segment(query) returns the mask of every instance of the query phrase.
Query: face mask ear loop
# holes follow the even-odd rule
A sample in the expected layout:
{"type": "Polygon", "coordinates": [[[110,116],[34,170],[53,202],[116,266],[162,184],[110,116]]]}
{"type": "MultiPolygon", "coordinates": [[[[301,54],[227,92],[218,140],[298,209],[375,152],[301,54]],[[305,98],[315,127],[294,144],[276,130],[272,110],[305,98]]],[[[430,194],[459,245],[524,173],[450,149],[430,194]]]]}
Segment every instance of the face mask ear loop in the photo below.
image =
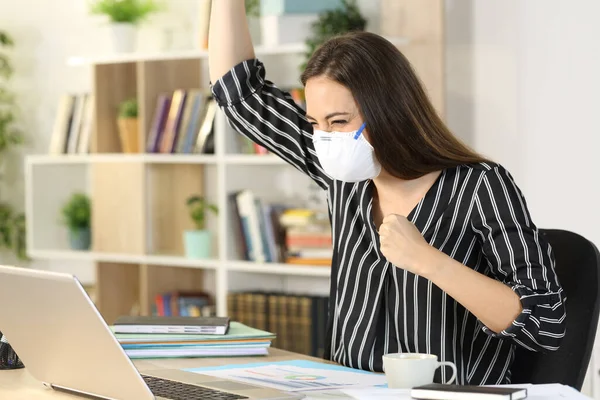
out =
{"type": "Polygon", "coordinates": [[[354,137],[355,140],[358,139],[365,128],[366,126],[366,122],[364,122],[356,133],[354,137]]]}

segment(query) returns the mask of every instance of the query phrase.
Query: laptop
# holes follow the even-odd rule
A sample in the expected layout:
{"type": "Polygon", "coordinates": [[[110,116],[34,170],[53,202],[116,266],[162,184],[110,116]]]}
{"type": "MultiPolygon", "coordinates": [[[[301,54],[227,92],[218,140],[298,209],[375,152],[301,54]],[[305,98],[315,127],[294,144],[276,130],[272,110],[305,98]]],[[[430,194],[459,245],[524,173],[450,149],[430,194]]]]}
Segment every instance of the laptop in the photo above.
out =
{"type": "Polygon", "coordinates": [[[176,400],[206,399],[211,400],[264,399],[276,399],[287,400],[304,398],[300,395],[176,369],[167,369],[139,372],[126,354],[76,277],[69,274],[4,266],[0,266],[0,329],[23,362],[29,373],[49,388],[93,398],[116,400],[143,400],[147,399],[176,400]]]}

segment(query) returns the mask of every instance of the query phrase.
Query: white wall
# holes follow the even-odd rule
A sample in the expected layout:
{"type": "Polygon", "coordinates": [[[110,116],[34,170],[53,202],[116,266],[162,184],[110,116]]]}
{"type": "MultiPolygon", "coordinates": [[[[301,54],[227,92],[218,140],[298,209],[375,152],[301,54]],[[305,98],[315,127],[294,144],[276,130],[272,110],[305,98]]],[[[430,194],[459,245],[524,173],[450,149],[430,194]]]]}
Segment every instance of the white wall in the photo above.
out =
{"type": "Polygon", "coordinates": [[[600,2],[592,0],[563,1],[559,0],[538,0],[526,1],[512,0],[494,1],[448,0],[448,119],[452,128],[478,150],[509,168],[526,194],[534,218],[539,226],[570,229],[583,234],[600,245],[600,213],[594,209],[600,201],[600,188],[594,181],[600,169],[595,160],[600,141],[597,135],[600,129],[600,122],[596,116],[600,93],[600,56],[598,41],[600,30],[597,20],[600,15],[600,2]]]}
{"type": "MultiPolygon", "coordinates": [[[[600,246],[600,213],[596,208],[600,201],[600,187],[597,183],[600,165],[596,162],[600,145],[600,121],[597,116],[600,102],[600,26],[597,22],[600,15],[600,3],[596,0],[505,0],[499,1],[447,0],[448,121],[451,127],[477,150],[503,164],[509,169],[524,192],[535,223],[540,227],[568,229],[582,234],[600,246]]],[[[593,381],[597,398],[600,398],[600,382],[594,382],[598,373],[591,373],[584,389],[591,394],[593,381]]],[[[597,360],[592,360],[592,371],[596,371],[597,360]]]]}

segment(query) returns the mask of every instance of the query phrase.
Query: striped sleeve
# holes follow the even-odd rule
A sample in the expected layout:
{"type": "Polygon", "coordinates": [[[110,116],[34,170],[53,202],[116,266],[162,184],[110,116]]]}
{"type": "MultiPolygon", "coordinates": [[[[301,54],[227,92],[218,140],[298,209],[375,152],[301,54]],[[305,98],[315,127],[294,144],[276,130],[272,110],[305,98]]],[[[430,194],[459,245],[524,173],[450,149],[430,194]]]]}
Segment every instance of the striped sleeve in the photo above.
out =
{"type": "Polygon", "coordinates": [[[510,338],[520,345],[532,351],[550,351],[557,350],[565,333],[565,312],[563,292],[554,270],[554,258],[551,247],[541,236],[531,219],[523,196],[509,172],[498,165],[485,172],[475,196],[472,223],[472,227],[477,236],[492,273],[501,281],[508,285],[519,295],[522,306],[522,312],[505,331],[496,333],[484,326],[483,330],[494,337],[510,338]]]}
{"type": "Polygon", "coordinates": [[[289,93],[282,91],[271,82],[265,79],[265,69],[263,63],[256,59],[242,61],[212,85],[212,92],[214,97],[233,128],[254,142],[264,147],[309,176],[323,189],[328,189],[331,179],[326,175],[318,161],[312,141],[312,127],[305,117],[305,113],[293,100],[289,93]]]}

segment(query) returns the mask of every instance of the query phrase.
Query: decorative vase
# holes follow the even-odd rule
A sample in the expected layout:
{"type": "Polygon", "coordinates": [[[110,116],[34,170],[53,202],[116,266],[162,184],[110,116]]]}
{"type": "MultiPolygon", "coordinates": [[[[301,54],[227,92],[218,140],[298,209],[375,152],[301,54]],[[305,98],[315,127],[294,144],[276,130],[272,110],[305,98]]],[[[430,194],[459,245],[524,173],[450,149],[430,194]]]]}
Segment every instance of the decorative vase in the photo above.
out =
{"type": "Polygon", "coordinates": [[[212,244],[210,231],[205,230],[184,231],[184,244],[186,256],[192,259],[206,259],[211,257],[212,244]]]}
{"type": "Polygon", "coordinates": [[[118,122],[118,128],[123,153],[139,153],[140,149],[139,128],[139,123],[137,118],[119,118],[117,122],[118,122]]]}
{"type": "Polygon", "coordinates": [[[137,33],[136,26],[131,23],[112,23],[111,26],[113,46],[115,51],[118,53],[125,53],[134,52],[136,48],[137,37],[137,33]]]}
{"type": "Polygon", "coordinates": [[[74,229],[69,229],[69,241],[71,249],[76,250],[89,250],[91,243],[91,232],[90,228],[78,228],[74,229]]]}

